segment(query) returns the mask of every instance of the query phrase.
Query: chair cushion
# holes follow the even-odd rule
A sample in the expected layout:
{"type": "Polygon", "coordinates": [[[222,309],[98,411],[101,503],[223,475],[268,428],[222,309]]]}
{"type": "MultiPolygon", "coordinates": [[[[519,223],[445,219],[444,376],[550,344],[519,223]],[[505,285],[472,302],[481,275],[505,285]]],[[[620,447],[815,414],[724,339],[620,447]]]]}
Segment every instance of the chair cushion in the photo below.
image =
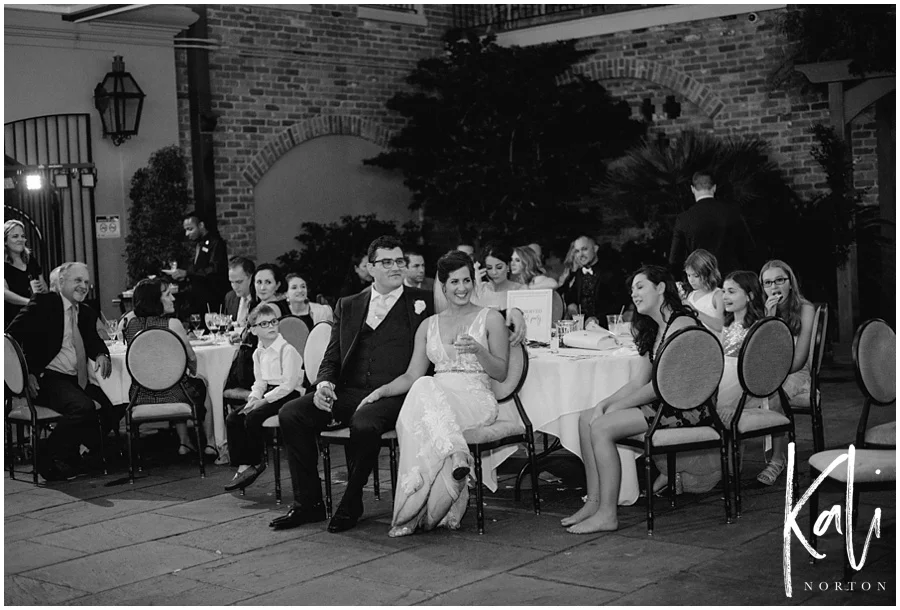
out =
{"type": "Polygon", "coordinates": [[[463,434],[466,443],[470,445],[479,444],[484,444],[508,437],[524,434],[526,430],[523,423],[515,421],[497,421],[491,425],[464,431],[463,434]]]}
{"type": "Polygon", "coordinates": [[[242,388],[230,388],[223,391],[223,398],[231,400],[237,400],[246,401],[250,394],[250,390],[242,388]]]}
{"type": "MultiPolygon", "coordinates": [[[[8,419],[15,421],[31,422],[31,414],[26,404],[12,409],[8,415],[8,419]]],[[[60,418],[61,414],[49,408],[35,405],[35,409],[37,413],[37,417],[38,421],[60,418]]]]}
{"type": "Polygon", "coordinates": [[[761,429],[789,424],[790,420],[786,416],[771,410],[759,408],[745,409],[741,415],[741,419],[738,424],[738,428],[741,433],[756,431],[761,429]]]}
{"type": "Polygon", "coordinates": [[[875,426],[867,430],[864,439],[866,444],[888,446],[896,446],[896,422],[887,423],[875,426]]]}
{"type": "Polygon", "coordinates": [[[280,426],[278,415],[276,414],[268,418],[263,422],[262,427],[267,428],[279,428],[280,426]]]}
{"type": "MultiPolygon", "coordinates": [[[[887,482],[896,480],[896,450],[856,450],[855,454],[854,475],[854,481],[861,483],[887,482]]],[[[844,449],[836,449],[817,453],[810,457],[809,464],[821,473],[825,469],[836,459],[848,451],[844,449]]],[[[847,466],[846,462],[839,465],[829,474],[830,478],[842,482],[847,482],[847,466]]]]}
{"type": "MultiPolygon", "coordinates": [[[[713,428],[706,426],[699,426],[695,427],[665,428],[656,430],[653,436],[652,441],[654,447],[675,446],[685,444],[708,441],[716,441],[720,439],[719,433],[713,428]]],[[[643,443],[644,437],[644,432],[630,437],[631,439],[643,443]]]]}
{"type": "Polygon", "coordinates": [[[134,420],[163,418],[168,417],[188,417],[192,416],[192,410],[189,404],[183,403],[163,403],[161,404],[151,404],[137,405],[132,408],[132,419],[134,420]]]}
{"type": "MultiPolygon", "coordinates": [[[[810,394],[808,390],[799,394],[790,399],[790,403],[792,408],[811,408],[810,399],[810,394]]],[[[817,396],[820,402],[821,400],[821,392],[817,390],[817,396]]]]}

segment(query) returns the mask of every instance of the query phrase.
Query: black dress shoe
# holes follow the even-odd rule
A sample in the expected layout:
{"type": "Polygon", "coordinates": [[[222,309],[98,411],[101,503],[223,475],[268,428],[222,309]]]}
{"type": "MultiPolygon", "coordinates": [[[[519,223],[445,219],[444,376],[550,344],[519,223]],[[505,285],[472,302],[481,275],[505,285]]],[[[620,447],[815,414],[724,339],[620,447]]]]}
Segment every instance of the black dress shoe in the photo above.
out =
{"type": "Polygon", "coordinates": [[[324,521],[327,518],[324,504],[319,503],[310,507],[304,507],[292,506],[290,510],[284,515],[276,518],[271,521],[269,526],[277,530],[294,528],[304,524],[324,521]]]}
{"type": "Polygon", "coordinates": [[[342,506],[339,506],[328,525],[328,531],[332,533],[339,533],[353,528],[357,525],[360,515],[355,515],[342,506]]]}
{"type": "Polygon", "coordinates": [[[74,479],[76,476],[76,470],[64,461],[57,459],[51,459],[40,465],[38,469],[40,475],[47,481],[62,481],[74,479]]]}
{"type": "Polygon", "coordinates": [[[252,484],[266,469],[265,463],[263,463],[258,466],[251,466],[233,478],[232,481],[225,485],[224,488],[227,491],[232,491],[238,489],[243,489],[252,484]]]}

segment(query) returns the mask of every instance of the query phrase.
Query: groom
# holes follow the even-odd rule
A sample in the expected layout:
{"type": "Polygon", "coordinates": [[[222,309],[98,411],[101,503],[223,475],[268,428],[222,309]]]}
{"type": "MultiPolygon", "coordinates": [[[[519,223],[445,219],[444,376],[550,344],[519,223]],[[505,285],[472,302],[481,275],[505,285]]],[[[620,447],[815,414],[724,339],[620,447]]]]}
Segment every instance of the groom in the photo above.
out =
{"type": "MultiPolygon", "coordinates": [[[[403,286],[403,273],[406,262],[400,242],[395,237],[378,237],[369,247],[367,271],[375,279],[372,287],[338,302],[330,341],[320,368],[315,391],[283,405],[279,417],[291,473],[294,501],[290,511],[269,524],[276,529],[289,529],[308,523],[324,521],[326,517],[317,465],[318,459],[317,435],[328,425],[332,412],[337,420],[350,425],[351,468],[345,493],[328,527],[329,532],[342,532],[355,526],[363,511],[362,490],[377,460],[382,433],[393,429],[405,396],[388,397],[359,408],[359,403],[375,389],[404,373],[412,356],[415,335],[420,323],[434,313],[433,296],[431,292],[403,286]]],[[[511,339],[515,345],[523,340],[525,325],[521,311],[513,310],[509,315],[515,326],[511,339]]]]}
{"type": "Polygon", "coordinates": [[[367,270],[374,279],[372,288],[342,299],[338,302],[330,341],[321,364],[314,392],[287,403],[278,415],[286,447],[294,494],[293,506],[286,515],[274,519],[269,525],[277,529],[287,529],[326,518],[317,466],[318,457],[317,436],[333,417],[350,426],[351,465],[346,491],[328,527],[329,532],[340,532],[355,526],[363,511],[362,490],[378,458],[381,434],[394,428],[404,396],[389,397],[357,408],[362,400],[375,389],[404,373],[411,358],[416,331],[420,323],[434,313],[433,293],[402,285],[406,263],[400,241],[393,237],[381,236],[369,245],[367,270]]]}

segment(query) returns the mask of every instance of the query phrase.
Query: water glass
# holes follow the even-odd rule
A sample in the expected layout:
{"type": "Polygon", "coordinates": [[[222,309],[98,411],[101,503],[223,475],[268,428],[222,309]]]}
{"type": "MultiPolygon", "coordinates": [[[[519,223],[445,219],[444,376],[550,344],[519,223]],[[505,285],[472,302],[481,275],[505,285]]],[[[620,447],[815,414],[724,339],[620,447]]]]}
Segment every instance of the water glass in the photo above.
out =
{"type": "Polygon", "coordinates": [[[214,339],[215,344],[215,335],[218,329],[218,314],[214,313],[206,313],[205,316],[205,321],[206,325],[214,339]]]}
{"type": "Polygon", "coordinates": [[[608,330],[617,336],[619,333],[619,326],[620,316],[617,314],[611,314],[607,316],[608,330]]]}
{"type": "Polygon", "coordinates": [[[566,334],[575,330],[575,322],[570,320],[561,320],[557,322],[557,326],[560,344],[561,346],[565,346],[565,340],[564,338],[566,334]]]}
{"type": "Polygon", "coordinates": [[[572,318],[575,325],[575,330],[584,330],[584,318],[585,318],[584,314],[573,314],[572,318]]]}

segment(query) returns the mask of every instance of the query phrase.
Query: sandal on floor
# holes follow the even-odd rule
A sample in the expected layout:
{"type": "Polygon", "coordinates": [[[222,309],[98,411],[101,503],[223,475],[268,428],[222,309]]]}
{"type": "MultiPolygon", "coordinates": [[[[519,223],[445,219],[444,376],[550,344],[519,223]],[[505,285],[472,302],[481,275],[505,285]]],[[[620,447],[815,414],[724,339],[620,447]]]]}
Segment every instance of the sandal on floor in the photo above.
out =
{"type": "Polygon", "coordinates": [[[192,454],[196,454],[197,450],[193,447],[189,445],[184,444],[180,444],[178,448],[178,453],[179,457],[186,457],[192,454]],[[182,453],[182,448],[188,449],[182,453]]]}
{"type": "Polygon", "coordinates": [[[220,454],[217,448],[211,445],[206,445],[204,448],[204,456],[207,458],[213,458],[218,459],[220,454]]]}
{"type": "Polygon", "coordinates": [[[785,462],[777,462],[769,461],[766,468],[757,475],[757,480],[762,484],[768,486],[772,486],[787,466],[785,462]]]}

